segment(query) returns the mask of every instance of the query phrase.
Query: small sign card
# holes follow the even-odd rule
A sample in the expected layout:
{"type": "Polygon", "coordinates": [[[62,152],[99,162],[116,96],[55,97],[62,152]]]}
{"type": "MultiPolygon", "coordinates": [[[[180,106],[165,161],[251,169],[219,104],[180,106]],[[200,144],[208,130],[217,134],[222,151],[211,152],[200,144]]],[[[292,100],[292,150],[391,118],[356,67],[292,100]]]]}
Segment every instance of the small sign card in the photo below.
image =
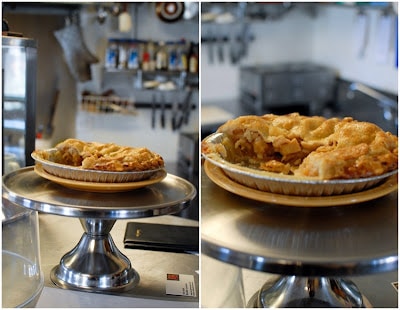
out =
{"type": "Polygon", "coordinates": [[[194,276],[193,275],[173,274],[167,274],[166,289],[166,294],[169,295],[188,296],[192,297],[196,297],[196,289],[195,285],[194,276]]]}

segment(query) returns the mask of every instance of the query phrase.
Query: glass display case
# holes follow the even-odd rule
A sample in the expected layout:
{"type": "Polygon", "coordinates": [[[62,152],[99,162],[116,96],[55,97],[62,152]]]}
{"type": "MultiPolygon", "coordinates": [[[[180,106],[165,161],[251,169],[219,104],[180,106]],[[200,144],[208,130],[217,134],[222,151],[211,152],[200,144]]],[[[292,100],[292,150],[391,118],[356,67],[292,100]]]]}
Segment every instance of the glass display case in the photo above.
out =
{"type": "Polygon", "coordinates": [[[31,154],[35,147],[35,134],[36,88],[37,45],[35,40],[23,37],[3,36],[2,41],[2,147],[3,156],[2,159],[3,175],[7,170],[6,164],[9,165],[10,157],[14,165],[25,166],[33,165],[33,160],[31,154]]]}

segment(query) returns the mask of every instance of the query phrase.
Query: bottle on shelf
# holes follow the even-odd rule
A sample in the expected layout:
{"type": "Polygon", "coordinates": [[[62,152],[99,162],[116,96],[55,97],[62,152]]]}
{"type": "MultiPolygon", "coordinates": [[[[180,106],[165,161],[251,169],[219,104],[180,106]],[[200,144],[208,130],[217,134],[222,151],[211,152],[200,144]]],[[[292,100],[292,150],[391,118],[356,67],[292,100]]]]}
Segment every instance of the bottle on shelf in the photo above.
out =
{"type": "Polygon", "coordinates": [[[128,40],[123,39],[119,41],[118,48],[119,55],[118,60],[118,69],[120,69],[122,70],[127,68],[128,56],[128,40]]]}
{"type": "Polygon", "coordinates": [[[187,44],[184,40],[180,42],[179,42],[177,50],[177,69],[180,71],[188,71],[188,48],[187,44]]]}
{"type": "Polygon", "coordinates": [[[191,46],[190,54],[189,59],[189,72],[192,73],[197,73],[198,71],[199,64],[198,57],[198,45],[193,43],[191,46]]]}
{"type": "Polygon", "coordinates": [[[143,66],[143,62],[144,54],[146,50],[146,43],[144,41],[138,40],[138,56],[139,64],[139,68],[142,68],[143,66]]]}
{"type": "Polygon", "coordinates": [[[168,55],[167,48],[165,42],[161,41],[159,44],[159,46],[158,50],[156,54],[156,70],[163,71],[167,70],[168,68],[168,55]]]}
{"type": "Polygon", "coordinates": [[[128,69],[139,69],[139,46],[136,41],[132,40],[129,45],[128,60],[128,61],[127,65],[128,69]]]}
{"type": "Polygon", "coordinates": [[[170,42],[168,45],[168,70],[170,71],[174,71],[178,70],[178,61],[177,44],[176,46],[175,42],[170,42]]]}
{"type": "Polygon", "coordinates": [[[153,41],[151,39],[147,44],[147,49],[149,60],[149,69],[150,71],[154,71],[156,68],[156,64],[155,57],[156,59],[155,50],[155,45],[153,41]]]}
{"type": "Polygon", "coordinates": [[[108,45],[106,50],[105,65],[106,68],[113,69],[117,68],[118,63],[119,59],[119,51],[117,41],[116,39],[109,39],[108,41],[108,45]]]}

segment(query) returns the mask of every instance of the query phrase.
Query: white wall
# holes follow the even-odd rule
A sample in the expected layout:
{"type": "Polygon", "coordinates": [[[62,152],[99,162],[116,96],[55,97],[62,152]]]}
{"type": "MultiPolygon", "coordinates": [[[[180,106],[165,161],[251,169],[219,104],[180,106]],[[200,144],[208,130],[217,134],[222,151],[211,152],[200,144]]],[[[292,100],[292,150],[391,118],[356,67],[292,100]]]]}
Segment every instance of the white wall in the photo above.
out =
{"type": "MultiPolygon", "coordinates": [[[[242,61],[240,65],[255,64],[264,64],[301,61],[312,61],[319,64],[330,66],[338,72],[342,78],[358,81],[381,90],[397,94],[397,69],[395,65],[393,48],[389,53],[386,63],[377,63],[375,53],[377,40],[378,20],[381,11],[377,9],[367,9],[366,13],[370,19],[370,30],[368,36],[368,43],[364,58],[359,58],[354,51],[354,33],[356,28],[354,20],[358,10],[354,8],[331,5],[318,5],[316,17],[312,17],[303,11],[296,9],[291,11],[281,19],[276,21],[255,22],[251,26],[251,31],[256,39],[250,44],[248,56],[242,61]]],[[[202,90],[201,95],[203,104],[237,99],[239,92],[239,65],[219,64],[209,64],[207,60],[207,47],[204,43],[202,48],[201,85],[202,90]]],[[[202,30],[206,29],[207,25],[203,25],[202,30]]]]}
{"type": "MultiPolygon", "coordinates": [[[[155,152],[159,153],[166,162],[177,162],[177,147],[179,139],[179,131],[172,131],[170,123],[170,110],[166,111],[166,128],[160,128],[160,111],[157,112],[157,117],[156,128],[152,129],[150,120],[151,118],[149,109],[140,109],[137,116],[117,114],[98,114],[82,111],[78,111],[77,116],[77,124],[79,124],[79,131],[77,131],[77,138],[87,141],[112,142],[122,145],[126,145],[138,147],[146,147],[155,152]]],[[[182,129],[188,131],[198,131],[198,113],[191,113],[191,118],[189,122],[193,127],[182,129]]]]}
{"type": "MultiPolygon", "coordinates": [[[[212,65],[207,61],[208,45],[203,44],[201,50],[202,54],[201,71],[201,90],[202,102],[236,99],[239,94],[239,67],[242,65],[251,65],[275,63],[291,61],[304,61],[308,60],[312,52],[312,19],[302,12],[295,10],[290,12],[281,19],[275,21],[255,22],[250,25],[250,31],[256,39],[250,43],[247,57],[243,59],[240,64],[232,65],[227,59],[223,64],[216,62],[212,65]]],[[[208,25],[202,26],[202,33],[206,33],[208,25]]],[[[225,51],[227,56],[229,50],[229,44],[226,44],[225,51]]]]}
{"type": "MultiPolygon", "coordinates": [[[[367,36],[367,43],[365,47],[365,53],[363,57],[359,57],[355,43],[357,39],[357,27],[356,18],[358,11],[355,9],[337,6],[321,6],[318,12],[318,17],[313,24],[313,50],[312,59],[317,62],[331,66],[338,70],[341,77],[350,80],[360,81],[370,86],[386,91],[397,94],[398,78],[398,72],[395,63],[395,57],[394,40],[389,43],[388,53],[383,61],[377,59],[377,49],[383,47],[382,36],[379,35],[379,23],[381,11],[377,9],[368,9],[365,12],[369,20],[369,28],[367,36]]],[[[394,32],[390,36],[394,39],[394,32]]],[[[391,31],[395,29],[393,24],[391,31]]]]}

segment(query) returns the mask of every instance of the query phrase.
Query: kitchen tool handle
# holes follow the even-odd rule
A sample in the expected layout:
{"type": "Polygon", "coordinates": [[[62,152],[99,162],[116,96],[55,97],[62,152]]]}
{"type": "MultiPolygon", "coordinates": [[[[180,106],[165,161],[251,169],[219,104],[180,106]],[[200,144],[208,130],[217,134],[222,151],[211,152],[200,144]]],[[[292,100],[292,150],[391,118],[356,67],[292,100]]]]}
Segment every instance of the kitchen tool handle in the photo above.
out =
{"type": "Polygon", "coordinates": [[[165,99],[164,94],[161,94],[161,114],[160,118],[161,122],[161,127],[164,128],[165,128],[165,99]]]}
{"type": "Polygon", "coordinates": [[[151,120],[151,125],[154,130],[155,127],[156,110],[156,102],[155,104],[156,99],[154,94],[153,93],[152,99],[152,103],[151,120]]]}

